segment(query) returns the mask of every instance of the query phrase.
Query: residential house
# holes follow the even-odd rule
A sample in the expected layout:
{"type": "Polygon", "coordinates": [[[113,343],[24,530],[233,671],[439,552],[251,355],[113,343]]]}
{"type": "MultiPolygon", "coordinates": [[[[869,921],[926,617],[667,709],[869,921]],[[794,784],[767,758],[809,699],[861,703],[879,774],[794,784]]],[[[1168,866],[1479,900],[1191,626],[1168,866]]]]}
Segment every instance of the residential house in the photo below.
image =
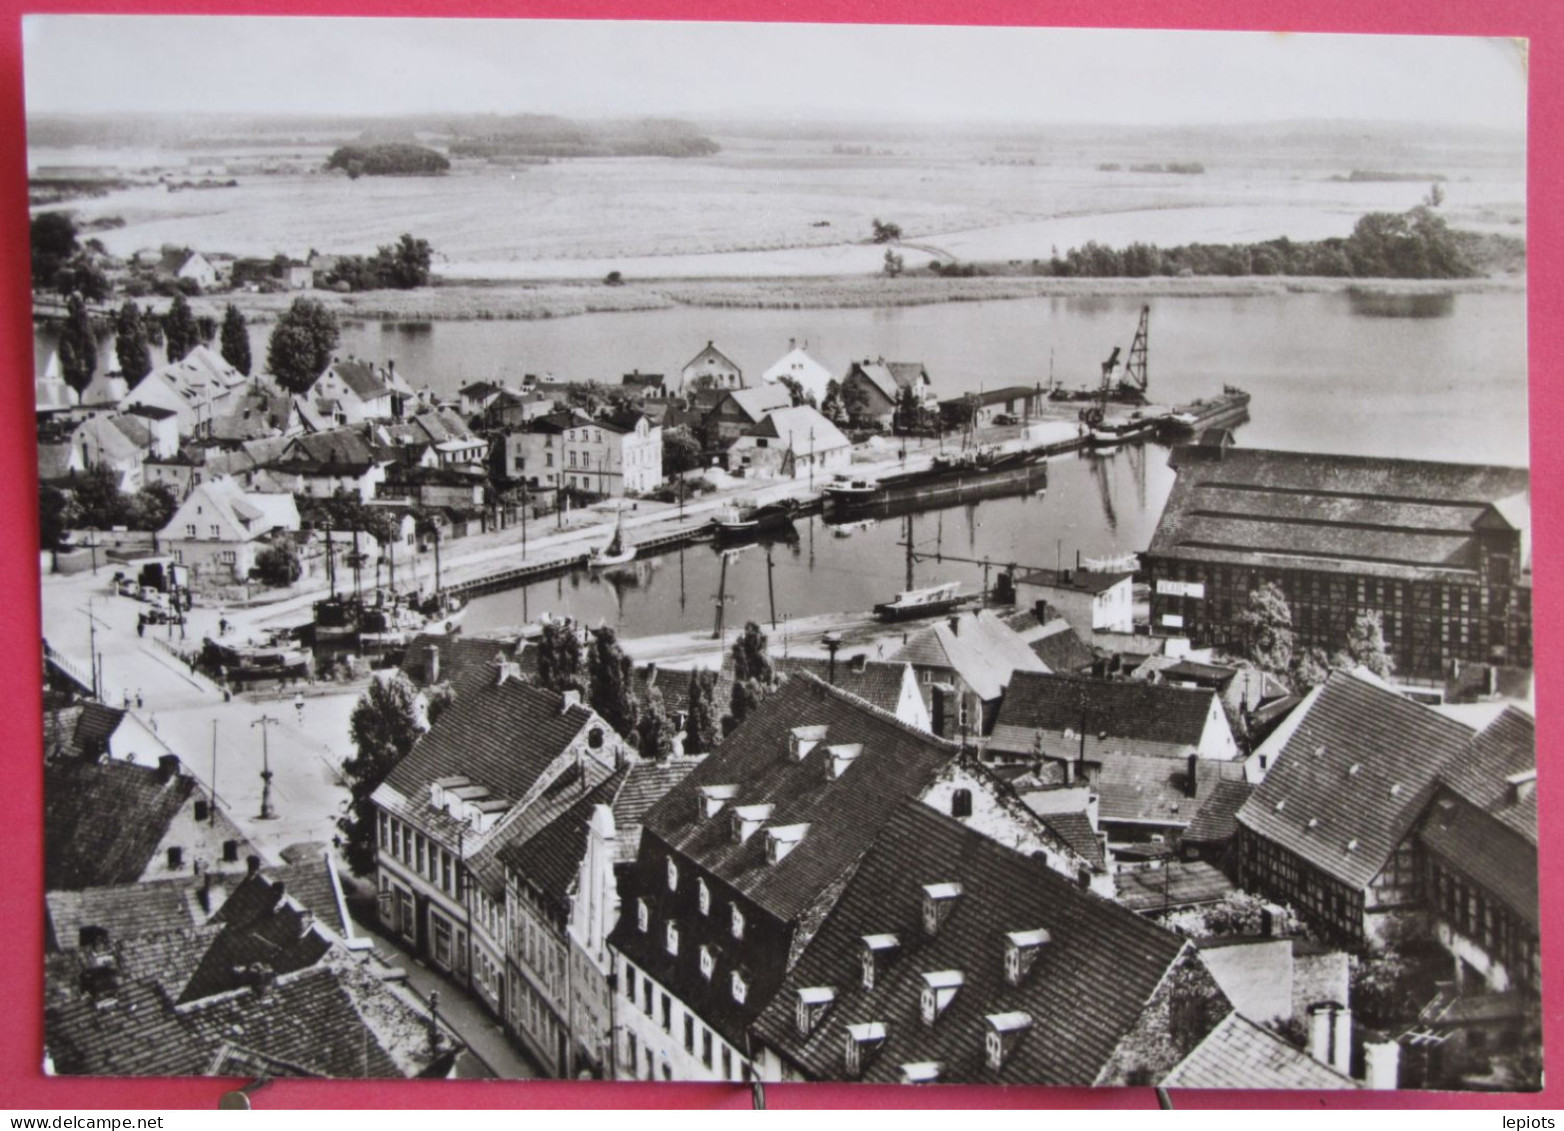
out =
{"type": "Polygon", "coordinates": [[[1161,1082],[1166,1088],[1241,1090],[1290,1090],[1321,1091],[1359,1087],[1359,1083],[1327,1062],[1309,1054],[1235,1010],[1227,1015],[1161,1082]]]}
{"type": "Polygon", "coordinates": [[[1134,681],[1114,681],[1018,670],[1005,692],[987,749],[991,756],[1007,759],[1040,757],[1063,763],[1101,764],[1103,756],[1112,753],[1140,754],[1180,761],[1192,753],[1202,759],[1236,761],[1241,754],[1220,698],[1215,692],[1134,681]]]}
{"type": "Polygon", "coordinates": [[[868,659],[866,652],[835,660],[819,657],[794,656],[772,657],[772,663],[777,673],[785,677],[807,673],[863,700],[921,731],[932,733],[932,724],[927,703],[920,689],[916,672],[909,663],[868,659]]]}
{"type": "Polygon", "coordinates": [[[208,430],[212,421],[230,410],[230,397],[249,380],[224,359],[219,352],[204,344],[198,344],[181,359],[156,368],[138,383],[121,402],[122,411],[141,405],[169,410],[176,414],[176,427],[180,437],[189,437],[208,430]]]}
{"type": "Polygon", "coordinates": [[[44,757],[50,759],[100,761],[105,759],[152,765],[172,751],[140,717],[129,710],[85,700],[66,706],[45,710],[43,718],[44,757]]]}
{"type": "Polygon", "coordinates": [[[620,1079],[740,1080],[753,1077],[748,1026],[769,1004],[862,856],[903,801],[926,790],[957,750],[807,675],[785,681],[694,770],[645,815],[638,858],[621,885],[623,912],[609,942],[617,954],[616,1069],[620,1079]]]}
{"type": "Polygon", "coordinates": [[[101,372],[96,374],[81,393],[79,402],[82,407],[102,411],[114,411],[128,395],[130,390],[128,382],[117,372],[101,372]]]}
{"type": "Polygon", "coordinates": [[[1158,859],[1181,852],[1181,840],[1191,826],[1220,796],[1228,815],[1227,838],[1234,834],[1233,793],[1247,797],[1242,762],[1203,758],[1192,752],[1183,760],[1146,754],[1104,751],[1078,773],[1095,788],[1099,799],[1099,822],[1117,859],[1158,859]]]}
{"type": "Polygon", "coordinates": [[[301,524],[293,495],[246,492],[230,479],[217,479],[196,485],[157,536],[157,547],[189,570],[191,577],[221,583],[241,582],[249,577],[267,537],[278,531],[298,531],[301,524]]]}
{"type": "Polygon", "coordinates": [[[830,371],[807,353],[807,344],[800,348],[794,339],[790,339],[788,352],[762,374],[762,383],[778,383],[785,377],[796,383],[804,393],[813,398],[816,407],[824,404],[828,394],[828,387],[834,379],[830,371]]]}
{"type": "Polygon", "coordinates": [[[1068,621],[1053,614],[1045,603],[1001,616],[1006,625],[1015,631],[1042,662],[1046,671],[1064,674],[1075,674],[1092,668],[1098,658],[1092,648],[1082,641],[1068,621]]]}
{"type": "Polygon", "coordinates": [[[1532,642],[1529,471],[1519,468],[1244,449],[1202,444],[1176,448],[1169,462],[1178,474],[1143,564],[1152,581],[1152,621],[1159,630],[1179,632],[1197,643],[1224,644],[1236,638],[1236,618],[1247,606],[1250,592],[1269,582],[1280,586],[1288,601],[1299,648],[1341,649],[1361,613],[1378,612],[1398,677],[1440,682],[1452,660],[1531,667],[1532,642]]]}
{"type": "Polygon", "coordinates": [[[973,613],[954,614],[912,634],[902,647],[890,655],[890,661],[911,663],[928,704],[934,733],[947,737],[980,737],[992,731],[1006,687],[1017,672],[1043,673],[1045,665],[1014,630],[997,614],[986,609],[973,613]]]}
{"type": "Polygon", "coordinates": [[[899,805],[776,993],[770,995],[752,1030],[763,1078],[774,1080],[861,1080],[870,1082],[1097,1085],[1159,1080],[1190,1055],[1232,1008],[1201,962],[1193,944],[1078,886],[1039,859],[1017,852],[920,803],[899,805]]]}
{"type": "Polygon", "coordinates": [[[487,428],[510,429],[523,427],[530,421],[554,411],[554,398],[536,391],[518,392],[504,389],[482,414],[482,425],[487,428]]]}
{"type": "Polygon", "coordinates": [[[638,369],[630,373],[622,375],[621,388],[638,400],[665,400],[671,395],[669,391],[663,374],[643,374],[638,369]]]}
{"type": "Polygon", "coordinates": [[[185,773],[177,756],[161,753],[154,765],[140,765],[128,759],[46,758],[44,765],[44,887],[48,891],[74,890],[244,870],[244,859],[253,852],[244,836],[193,777],[185,773]]]}
{"type": "Polygon", "coordinates": [[[103,415],[94,415],[48,434],[55,438],[48,446],[60,445],[59,464],[49,469],[47,476],[41,468],[41,478],[58,478],[62,470],[66,476],[105,467],[116,474],[121,492],[133,492],[143,485],[142,464],[148,452],[110,417],[103,415]]]}
{"type": "Polygon", "coordinates": [[[703,418],[702,429],[707,447],[726,448],[760,422],[770,412],[792,406],[791,397],[786,388],[778,385],[763,385],[752,388],[741,388],[727,392],[718,397],[703,418]]]}
{"type": "Polygon", "coordinates": [[[80,397],[76,390],[63,380],[57,372],[57,364],[52,358],[50,364],[56,369],[35,380],[35,410],[40,421],[45,419],[70,413],[80,405],[80,397]]]}
{"type": "Polygon", "coordinates": [[[294,262],[290,262],[284,269],[283,280],[288,290],[310,290],[314,288],[315,282],[315,276],[314,269],[307,264],[294,262]]]}
{"type": "Polygon", "coordinates": [[[471,671],[455,686],[455,700],[373,794],[378,824],[377,884],[381,922],[394,938],[440,971],[469,987],[496,1016],[509,1018],[504,971],[507,930],[502,871],[491,866],[480,879],[474,861],[481,853],[489,865],[512,828],[553,788],[556,794],[577,777],[593,786],[628,758],[623,742],[597,714],[579,703],[579,695],[549,693],[523,681],[514,665],[503,661],[471,671]]]}
{"type": "Polygon", "coordinates": [[[428,688],[442,684],[457,685],[474,669],[494,666],[497,660],[507,657],[516,642],[511,640],[444,632],[426,632],[418,634],[406,649],[400,669],[418,688],[428,688]]]}
{"type": "Polygon", "coordinates": [[[169,410],[149,405],[137,405],[111,417],[116,426],[151,457],[158,458],[173,456],[179,449],[180,443],[177,427],[177,414],[169,410]]]}
{"type": "Polygon", "coordinates": [[[1041,601],[1066,620],[1075,632],[1089,639],[1097,631],[1128,633],[1134,630],[1133,574],[1128,572],[1100,572],[1082,569],[1069,570],[1040,570],[1022,575],[1015,582],[1017,603],[1028,605],[1041,601]]]}
{"type": "Polygon", "coordinates": [[[872,421],[886,428],[890,427],[901,400],[909,389],[919,405],[931,405],[935,398],[932,382],[922,362],[888,362],[880,358],[852,362],[841,383],[844,401],[861,398],[861,407],[856,414],[857,421],[872,421]]]}
{"type": "Polygon", "coordinates": [[[771,410],[729,445],[727,461],[729,470],[755,476],[791,478],[809,477],[826,483],[833,476],[850,468],[852,461],[851,442],[833,423],[814,408],[806,405],[771,410]]]}
{"type": "Polygon", "coordinates": [[[458,392],[460,400],[460,410],[463,417],[470,419],[483,413],[506,391],[503,387],[492,382],[480,380],[463,386],[458,392]]]}
{"type": "Polygon", "coordinates": [[[308,389],[304,397],[320,411],[340,425],[356,425],[369,421],[384,421],[400,418],[415,394],[396,371],[394,360],[388,360],[385,366],[378,368],[371,362],[350,357],[346,359],[334,359],[308,389]]]}
{"type": "Polygon", "coordinates": [[[571,409],[541,417],[505,437],[505,466],[510,478],[523,480],[533,489],[546,490],[564,487],[595,494],[615,496],[651,490],[662,483],[662,433],[640,411],[630,410],[595,419],[571,409]]]}
{"type": "Polygon", "coordinates": [[[268,465],[270,470],[288,484],[293,493],[318,498],[331,498],[342,492],[356,496],[367,503],[376,497],[379,487],[386,479],[388,465],[393,462],[394,453],[374,443],[358,429],[340,428],[329,431],[291,437],[268,465]]]}
{"type": "Polygon", "coordinates": [[[682,367],[679,389],[673,391],[686,394],[704,389],[734,390],[745,387],[741,368],[715,347],[713,342],[708,341],[707,346],[682,367]]]}
{"type": "Polygon", "coordinates": [[[1296,908],[1320,930],[1355,945],[1377,948],[1395,940],[1422,909],[1416,826],[1437,789],[1439,775],[1468,756],[1474,730],[1373,680],[1337,671],[1303,703],[1257,754],[1273,744],[1267,774],[1238,813],[1238,880],[1243,887],[1296,908]]]}
{"type": "Polygon", "coordinates": [[[155,271],[160,275],[180,281],[189,281],[195,283],[204,291],[213,288],[219,281],[217,268],[202,253],[188,249],[164,248],[155,271]]]}
{"type": "Polygon", "coordinates": [[[530,837],[512,839],[499,853],[506,872],[506,905],[509,924],[511,983],[527,1004],[515,1011],[516,1034],[552,1076],[569,1079],[588,1073],[597,1078],[612,1078],[612,961],[607,939],[619,918],[618,873],[637,859],[643,815],[695,766],[692,760],[676,759],[665,763],[637,762],[619,769],[591,790],[574,790],[569,806],[530,837]]]}

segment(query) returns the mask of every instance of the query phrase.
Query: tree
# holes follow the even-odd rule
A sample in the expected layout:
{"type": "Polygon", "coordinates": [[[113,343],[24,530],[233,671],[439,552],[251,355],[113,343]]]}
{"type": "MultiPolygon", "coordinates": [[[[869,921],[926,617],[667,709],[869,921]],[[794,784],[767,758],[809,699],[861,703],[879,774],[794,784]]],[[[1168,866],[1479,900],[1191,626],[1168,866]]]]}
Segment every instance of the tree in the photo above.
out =
{"type": "Polygon", "coordinates": [[[849,424],[860,427],[869,411],[869,397],[861,381],[845,383],[841,388],[840,395],[842,409],[849,424]]]}
{"type": "Polygon", "coordinates": [[[276,542],[257,553],[253,574],[255,578],[265,585],[276,588],[291,586],[302,577],[302,566],[296,553],[290,547],[276,542]]]}
{"type": "Polygon", "coordinates": [[[655,761],[665,761],[672,755],[674,731],[666,711],[663,694],[653,685],[648,688],[645,700],[640,704],[640,714],[635,735],[639,754],[644,759],[655,761]]]}
{"type": "Polygon", "coordinates": [[[1384,637],[1382,615],[1377,611],[1365,611],[1358,615],[1343,648],[1333,659],[1332,666],[1347,670],[1362,666],[1381,678],[1387,679],[1394,673],[1394,660],[1388,651],[1384,637]]]}
{"type": "Polygon", "coordinates": [[[635,692],[633,664],[617,641],[617,634],[612,627],[604,625],[592,630],[587,659],[591,706],[613,729],[628,740],[635,740],[642,707],[635,692]]]}
{"type": "Polygon", "coordinates": [[[46,552],[53,553],[62,548],[65,532],[70,528],[73,510],[73,503],[66,493],[53,486],[41,483],[39,490],[39,520],[40,548],[46,552]]]}
{"type": "Polygon", "coordinates": [[[717,677],[715,672],[699,668],[692,673],[688,696],[684,748],[686,754],[698,754],[707,753],[714,749],[718,740],[718,722],[714,699],[717,677]]]}
{"type": "Polygon", "coordinates": [[[887,248],[885,252],[882,268],[883,273],[889,277],[897,277],[904,271],[904,258],[887,248]]]}
{"type": "Polygon", "coordinates": [[[60,211],[49,211],[33,217],[30,223],[30,235],[32,275],[34,289],[42,289],[53,285],[57,274],[63,264],[78,253],[78,231],[71,213],[60,211]]]}
{"type": "Polygon", "coordinates": [[[134,301],[128,299],[122,306],[116,319],[116,332],[115,349],[121,375],[131,388],[135,388],[152,369],[151,354],[140,309],[134,301]]]}
{"type": "Polygon", "coordinates": [[[417,691],[405,675],[397,671],[385,677],[372,679],[350,716],[350,732],[356,753],[342,768],[348,780],[351,797],[349,813],[337,822],[345,839],[344,854],[354,874],[362,876],[374,871],[376,860],[376,808],[370,798],[395,765],[406,755],[427,728],[419,703],[417,691]]]}
{"type": "Polygon", "coordinates": [[[220,332],[220,352],[222,357],[239,372],[247,376],[251,373],[252,359],[247,321],[235,305],[229,304],[225,310],[220,332]]]}
{"type": "Polygon", "coordinates": [[[663,470],[666,475],[677,475],[700,468],[702,449],[700,443],[688,427],[681,425],[663,429],[663,443],[662,452],[663,470]]]}
{"type": "Polygon", "coordinates": [[[1234,622],[1239,634],[1243,653],[1258,669],[1283,678],[1291,668],[1296,637],[1289,604],[1280,586],[1274,583],[1267,583],[1249,593],[1247,606],[1236,616],[1234,622]]]}
{"type": "Polygon", "coordinates": [[[91,381],[97,369],[97,350],[96,337],[82,295],[73,292],[67,300],[67,312],[57,349],[62,379],[80,394],[91,381]]]}
{"type": "Polygon", "coordinates": [[[728,716],[723,719],[724,732],[730,732],[744,721],[776,686],[776,674],[768,653],[768,638],[759,625],[752,621],[747,623],[742,633],[735,642],[731,651],[735,677],[728,716]]]}
{"type": "Polygon", "coordinates": [[[841,384],[833,378],[827,382],[825,397],[820,406],[820,411],[829,419],[838,424],[846,422],[846,412],[843,404],[841,384]]]}
{"type": "Polygon", "coordinates": [[[120,474],[106,464],[98,464],[90,467],[73,481],[73,492],[77,518],[82,526],[93,529],[107,529],[117,526],[128,526],[131,513],[131,499],[120,490],[120,474]]]}
{"type": "Polygon", "coordinates": [[[176,294],[167,313],[162,317],[167,358],[170,363],[183,359],[199,342],[199,331],[195,317],[183,294],[176,294]]]}
{"type": "Polygon", "coordinates": [[[129,526],[133,529],[158,532],[166,527],[178,507],[179,501],[171,484],[164,482],[153,482],[138,490],[131,501],[129,526]]]}
{"type": "Polygon", "coordinates": [[[432,729],[439,719],[455,701],[454,689],[449,681],[443,681],[428,688],[425,693],[425,718],[432,729]]]}
{"type": "Polygon", "coordinates": [[[1436,209],[1441,206],[1445,199],[1445,193],[1441,184],[1436,181],[1431,184],[1428,194],[1424,197],[1424,203],[1427,207],[1436,209]]]}
{"type": "Polygon", "coordinates": [[[804,388],[800,381],[790,375],[783,375],[778,378],[778,383],[787,389],[790,395],[792,406],[797,407],[803,406],[817,407],[814,396],[804,388]]]}
{"type": "Polygon", "coordinates": [[[905,433],[918,432],[924,425],[924,405],[915,386],[910,384],[899,388],[893,419],[895,430],[905,433]]]}
{"type": "Polygon", "coordinates": [[[1325,682],[1331,669],[1330,660],[1324,649],[1318,646],[1310,646],[1296,651],[1291,666],[1291,681],[1294,691],[1300,695],[1325,682]]]}
{"type": "Polygon", "coordinates": [[[879,218],[872,219],[873,243],[887,243],[900,241],[902,237],[902,230],[898,224],[887,222],[882,222],[879,218]]]}
{"type": "Polygon", "coordinates": [[[336,317],[318,301],[299,297],[279,319],[270,337],[268,349],[268,367],[281,385],[290,392],[303,393],[312,385],[329,363],[338,343],[340,333],[336,317]]]}
{"type": "Polygon", "coordinates": [[[538,642],[538,685],[550,691],[585,690],[586,683],[580,637],[575,622],[567,618],[547,621],[538,642]]]}
{"type": "Polygon", "coordinates": [[[623,285],[624,281],[621,270],[611,270],[605,277],[603,281],[606,286],[618,286],[623,285]]]}
{"type": "Polygon", "coordinates": [[[428,242],[404,232],[396,245],[379,247],[371,265],[380,286],[396,289],[414,289],[428,284],[432,259],[432,249],[428,242]]]}

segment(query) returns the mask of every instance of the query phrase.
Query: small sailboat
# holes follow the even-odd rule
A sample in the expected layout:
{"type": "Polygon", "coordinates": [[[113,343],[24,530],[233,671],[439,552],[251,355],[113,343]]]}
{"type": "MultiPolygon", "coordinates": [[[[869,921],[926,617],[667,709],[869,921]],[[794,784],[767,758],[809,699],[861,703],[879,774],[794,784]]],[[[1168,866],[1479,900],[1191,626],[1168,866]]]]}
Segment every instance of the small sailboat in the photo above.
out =
{"type": "Polygon", "coordinates": [[[832,530],[835,537],[842,538],[847,538],[856,533],[874,528],[877,524],[877,519],[869,518],[856,521],[843,523],[833,526],[832,530]]]}
{"type": "Polygon", "coordinates": [[[635,557],[636,547],[624,537],[621,510],[613,537],[606,546],[592,551],[587,564],[592,570],[599,570],[627,563],[635,557]]]}

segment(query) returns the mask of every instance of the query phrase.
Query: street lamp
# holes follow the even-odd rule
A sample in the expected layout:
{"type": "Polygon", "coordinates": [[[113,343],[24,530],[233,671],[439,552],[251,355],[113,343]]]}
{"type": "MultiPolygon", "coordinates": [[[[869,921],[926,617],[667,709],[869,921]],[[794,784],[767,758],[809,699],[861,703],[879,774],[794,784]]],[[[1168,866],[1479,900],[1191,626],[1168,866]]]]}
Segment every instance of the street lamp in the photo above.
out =
{"type": "Polygon", "coordinates": [[[263,769],[261,774],[263,789],[260,810],[258,820],[274,820],[277,816],[271,804],[271,786],[273,775],[269,768],[268,730],[270,725],[277,724],[280,720],[264,714],[251,722],[251,727],[260,726],[263,740],[263,769]]]}

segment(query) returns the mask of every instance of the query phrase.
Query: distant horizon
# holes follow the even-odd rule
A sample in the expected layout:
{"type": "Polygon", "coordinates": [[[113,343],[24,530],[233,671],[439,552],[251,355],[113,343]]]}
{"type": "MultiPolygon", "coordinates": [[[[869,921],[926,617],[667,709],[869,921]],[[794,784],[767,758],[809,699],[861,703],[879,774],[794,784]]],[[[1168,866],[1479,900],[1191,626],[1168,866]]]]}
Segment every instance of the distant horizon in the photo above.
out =
{"type": "Polygon", "coordinates": [[[589,119],[658,116],[697,121],[832,121],[836,123],[1161,128],[1266,126],[1301,120],[1424,124],[1525,133],[1527,88],[1525,48],[1503,39],[1162,30],[907,25],[207,16],[28,15],[22,20],[28,118],[54,114],[181,114],[298,117],[402,117],[414,114],[539,114],[589,119]],[[179,67],[147,67],[150,58],[178,58],[179,67]]]}

